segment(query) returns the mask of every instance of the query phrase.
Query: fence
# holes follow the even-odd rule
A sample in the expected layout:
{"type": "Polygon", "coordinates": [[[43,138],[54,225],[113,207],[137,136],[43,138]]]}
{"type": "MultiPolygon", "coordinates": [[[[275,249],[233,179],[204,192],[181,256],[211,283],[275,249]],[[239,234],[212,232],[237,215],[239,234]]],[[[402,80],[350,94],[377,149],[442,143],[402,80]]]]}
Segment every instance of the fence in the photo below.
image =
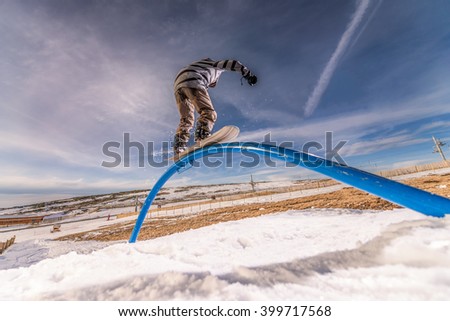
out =
{"type": "MultiPolygon", "coordinates": [[[[277,194],[298,192],[303,191],[314,190],[335,185],[339,185],[340,183],[331,179],[309,179],[311,180],[299,181],[293,185],[286,187],[281,187],[273,189],[265,189],[258,191],[244,191],[237,194],[214,196],[209,199],[200,199],[185,203],[179,204],[160,202],[155,202],[156,208],[153,208],[148,211],[148,218],[161,215],[184,215],[197,211],[199,212],[205,210],[219,208],[223,206],[225,202],[230,206],[239,205],[243,203],[250,199],[269,197],[271,202],[273,197],[277,194]]],[[[450,167],[450,160],[433,163],[377,172],[376,174],[386,177],[392,177],[416,173],[424,171],[436,170],[450,167]]],[[[117,214],[117,218],[136,215],[139,212],[130,212],[128,213],[117,214]]]]}
{"type": "Polygon", "coordinates": [[[381,176],[387,177],[391,177],[410,174],[416,173],[424,171],[436,170],[444,168],[450,167],[450,161],[440,161],[442,162],[437,162],[433,163],[406,167],[397,169],[382,171],[378,172],[377,174],[381,176]]]}
{"type": "Polygon", "coordinates": [[[15,242],[15,240],[16,236],[13,236],[13,237],[5,242],[0,242],[0,254],[4,254],[2,253],[15,242]]]}
{"type": "MultiPolygon", "coordinates": [[[[250,200],[256,203],[270,201],[277,199],[276,195],[288,193],[291,195],[296,192],[301,192],[311,190],[315,190],[340,184],[340,183],[330,179],[325,179],[321,180],[312,180],[305,182],[300,182],[297,184],[286,187],[282,187],[274,189],[268,189],[252,192],[242,192],[237,194],[218,196],[214,196],[206,200],[200,200],[179,204],[171,205],[167,206],[166,204],[155,204],[157,208],[153,208],[148,211],[148,218],[160,215],[183,215],[195,212],[220,208],[224,206],[232,206],[245,204],[250,200]]],[[[134,215],[137,213],[129,213],[129,215],[134,215]]]]}

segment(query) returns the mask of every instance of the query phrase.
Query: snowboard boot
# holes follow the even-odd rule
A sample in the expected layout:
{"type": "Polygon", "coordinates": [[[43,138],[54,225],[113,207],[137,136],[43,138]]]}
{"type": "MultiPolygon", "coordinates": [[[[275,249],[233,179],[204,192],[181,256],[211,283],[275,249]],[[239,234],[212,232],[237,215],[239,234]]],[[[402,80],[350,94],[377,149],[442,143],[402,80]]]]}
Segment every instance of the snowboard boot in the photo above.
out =
{"type": "Polygon", "coordinates": [[[195,141],[195,142],[199,142],[211,136],[211,132],[207,129],[203,127],[197,127],[195,131],[195,137],[194,135],[195,141]]]}
{"type": "Polygon", "coordinates": [[[186,150],[187,148],[187,142],[189,142],[182,137],[183,135],[176,134],[174,137],[173,150],[175,155],[177,155],[186,150]]]}

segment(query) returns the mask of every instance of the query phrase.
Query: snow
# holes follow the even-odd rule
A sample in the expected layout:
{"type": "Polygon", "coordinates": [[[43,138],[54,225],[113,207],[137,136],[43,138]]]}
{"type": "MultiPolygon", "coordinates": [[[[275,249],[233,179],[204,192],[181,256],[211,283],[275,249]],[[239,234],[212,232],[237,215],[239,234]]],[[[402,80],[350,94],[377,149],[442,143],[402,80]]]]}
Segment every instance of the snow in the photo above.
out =
{"type": "MultiPolygon", "coordinates": [[[[449,300],[450,293],[450,217],[442,219],[427,217],[406,209],[387,211],[368,211],[337,209],[315,209],[317,210],[290,211],[219,224],[155,239],[135,243],[65,242],[51,240],[50,227],[38,237],[24,237],[6,251],[0,258],[0,300],[304,300],[449,300]]],[[[22,232],[23,236],[32,230],[22,232]]],[[[84,222],[72,222],[80,225],[84,222]]]]}
{"type": "MultiPolygon", "coordinates": [[[[136,195],[144,196],[145,192],[129,192],[112,201],[109,195],[95,197],[108,203],[116,203],[117,207],[104,208],[106,203],[87,203],[74,208],[73,199],[47,205],[48,209],[67,206],[70,217],[60,221],[61,232],[51,233],[53,224],[42,224],[35,226],[0,227],[0,242],[16,235],[16,242],[0,256],[0,300],[258,300],[449,300],[450,293],[450,217],[440,219],[425,216],[410,210],[377,211],[341,209],[315,209],[282,212],[249,219],[223,223],[155,239],[129,244],[125,242],[83,242],[55,241],[61,236],[100,228],[111,224],[133,222],[137,215],[117,219],[116,214],[134,211],[133,200],[136,195]]],[[[334,191],[343,188],[342,184],[308,190],[287,192],[227,201],[191,204],[202,200],[191,200],[187,197],[193,193],[208,195],[220,193],[231,194],[251,189],[250,184],[231,184],[184,188],[164,189],[167,206],[185,204],[184,209],[162,210],[157,215],[192,215],[201,210],[244,204],[270,202],[334,191]],[[183,197],[185,202],[176,202],[183,197]]],[[[4,209],[0,213],[6,215],[19,215],[22,210],[30,211],[31,207],[4,209]]],[[[439,172],[425,172],[408,175],[409,178],[450,171],[446,169],[439,172]]],[[[283,186],[294,186],[293,181],[283,186]]]]}

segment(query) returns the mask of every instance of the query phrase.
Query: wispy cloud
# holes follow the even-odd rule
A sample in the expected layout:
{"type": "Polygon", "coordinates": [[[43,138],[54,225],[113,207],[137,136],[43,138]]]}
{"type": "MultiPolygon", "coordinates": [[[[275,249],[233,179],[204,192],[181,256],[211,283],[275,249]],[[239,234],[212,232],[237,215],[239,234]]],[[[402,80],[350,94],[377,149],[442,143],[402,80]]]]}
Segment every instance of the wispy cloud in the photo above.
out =
{"type": "Polygon", "coordinates": [[[313,91],[305,104],[304,111],[305,116],[311,116],[315,110],[331,79],[343,55],[351,40],[354,33],[357,29],[370,3],[370,0],[361,0],[352,18],[340,40],[336,48],[321,74],[317,83],[313,91]]]}
{"type": "MultiPolygon", "coordinates": [[[[277,137],[294,141],[300,141],[304,139],[315,139],[319,136],[323,136],[324,131],[332,131],[345,139],[357,139],[374,133],[378,133],[387,128],[392,128],[398,126],[406,125],[413,122],[422,121],[430,117],[434,117],[448,114],[448,107],[445,102],[448,98],[446,93],[441,91],[434,91],[420,97],[412,97],[412,99],[394,103],[389,103],[373,104],[365,109],[358,110],[301,122],[296,125],[276,126],[250,131],[242,131],[239,137],[243,140],[255,140],[260,141],[266,133],[271,133],[273,137],[277,137]]],[[[414,129],[415,134],[432,128],[445,126],[448,121],[437,121],[414,129]]]]}
{"type": "Polygon", "coordinates": [[[371,140],[359,141],[352,144],[348,144],[342,148],[342,154],[349,156],[358,156],[367,155],[389,149],[398,148],[420,144],[428,141],[430,139],[421,138],[411,139],[410,135],[395,135],[383,138],[379,138],[371,140]]]}
{"type": "Polygon", "coordinates": [[[435,122],[428,123],[421,126],[417,129],[417,132],[424,132],[432,130],[446,129],[450,128],[450,121],[433,121],[435,122]]]}
{"type": "Polygon", "coordinates": [[[132,180],[134,181],[129,181],[121,179],[98,179],[94,181],[90,181],[83,178],[77,178],[71,179],[52,176],[46,177],[44,181],[41,177],[35,177],[15,175],[4,176],[0,182],[0,192],[5,194],[24,193],[36,194],[49,192],[56,193],[73,193],[87,191],[95,193],[101,193],[107,190],[114,190],[118,191],[123,190],[129,190],[142,188],[146,188],[151,185],[143,180],[139,182],[132,180]]]}
{"type": "MultiPolygon", "coordinates": [[[[119,53],[109,43],[109,39],[97,29],[83,26],[75,28],[72,21],[66,24],[52,16],[44,10],[27,10],[11,5],[9,16],[22,18],[12,18],[0,29],[6,34],[15,34],[15,38],[4,37],[5,46],[15,49],[15,55],[12,59],[7,52],[1,52],[0,59],[14,62],[6,65],[3,76],[9,80],[9,91],[15,91],[9,100],[2,96],[3,105],[9,105],[23,113],[41,120],[48,126],[59,127],[64,124],[65,129],[74,129],[72,135],[81,135],[100,127],[114,131],[112,124],[125,123],[128,119],[132,121],[138,118],[152,124],[152,128],[157,127],[169,128],[166,124],[168,120],[174,120],[173,113],[166,106],[175,104],[170,90],[172,84],[171,73],[167,71],[168,66],[157,62],[158,49],[152,48],[151,54],[137,53],[129,47],[122,46],[119,53]]],[[[137,131],[144,130],[141,125],[127,126],[137,131]]]]}

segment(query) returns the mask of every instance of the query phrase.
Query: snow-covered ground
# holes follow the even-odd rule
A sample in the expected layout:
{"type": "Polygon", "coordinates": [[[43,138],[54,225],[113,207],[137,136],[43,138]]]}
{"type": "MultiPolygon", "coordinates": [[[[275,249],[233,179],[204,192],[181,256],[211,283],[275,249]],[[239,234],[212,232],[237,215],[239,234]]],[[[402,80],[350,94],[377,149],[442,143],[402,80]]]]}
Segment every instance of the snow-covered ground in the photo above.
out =
{"type": "MultiPolygon", "coordinates": [[[[60,299],[83,300],[353,300],[450,300],[450,216],[443,219],[427,217],[406,209],[390,211],[368,211],[333,209],[312,209],[301,211],[291,211],[215,225],[133,244],[122,242],[105,243],[97,242],[60,242],[52,239],[68,234],[94,229],[119,222],[135,220],[136,216],[115,219],[114,214],[135,210],[133,206],[125,207],[131,195],[121,194],[125,202],[116,201],[109,196],[96,196],[97,199],[118,203],[118,208],[101,208],[97,203],[84,205],[85,212],[62,221],[61,232],[51,234],[52,224],[28,228],[1,228],[0,241],[4,241],[13,235],[17,236],[16,243],[0,256],[0,300],[49,300],[60,299]],[[113,220],[107,221],[109,214],[113,220]]],[[[342,184],[330,187],[268,195],[183,208],[182,213],[186,214],[216,206],[228,206],[243,203],[277,201],[340,189],[342,184]]],[[[235,184],[228,186],[195,187],[195,192],[207,195],[221,191],[246,190],[250,186],[235,184]]],[[[165,190],[164,198],[186,197],[194,191],[187,188],[165,190]]],[[[447,170],[418,173],[408,177],[447,173],[447,170]]]]}
{"type": "Polygon", "coordinates": [[[60,242],[44,238],[30,239],[15,244],[0,257],[0,300],[52,300],[56,299],[89,300],[351,300],[450,300],[450,218],[430,218],[406,209],[390,211],[366,211],[335,209],[318,210],[291,211],[237,221],[223,223],[138,243],[60,242]]]}

